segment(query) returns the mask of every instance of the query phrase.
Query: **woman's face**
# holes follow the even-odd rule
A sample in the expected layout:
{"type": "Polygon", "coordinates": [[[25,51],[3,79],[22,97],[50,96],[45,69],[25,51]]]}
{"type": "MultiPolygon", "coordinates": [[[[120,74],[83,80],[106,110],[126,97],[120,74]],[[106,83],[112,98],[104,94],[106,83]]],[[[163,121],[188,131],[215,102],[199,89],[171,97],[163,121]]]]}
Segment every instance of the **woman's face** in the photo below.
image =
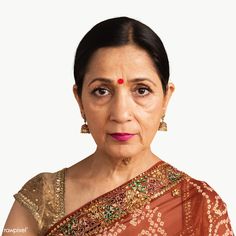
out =
{"type": "Polygon", "coordinates": [[[109,47],[98,49],[92,56],[85,75],[81,98],[77,96],[76,85],[73,86],[73,91],[81,111],[86,118],[89,129],[96,143],[99,150],[111,156],[120,158],[131,157],[139,153],[145,149],[149,149],[152,141],[158,129],[162,115],[165,113],[168,102],[174,89],[172,82],[168,84],[166,96],[164,98],[161,82],[151,59],[145,50],[133,45],[127,45],[119,47],[109,47]],[[126,141],[117,141],[109,134],[118,132],[135,134],[132,138],[126,141]],[[125,81],[121,85],[117,82],[121,78],[125,81]],[[111,82],[99,80],[104,77],[111,82]],[[144,79],[142,80],[135,80],[136,79],[144,79]]]}

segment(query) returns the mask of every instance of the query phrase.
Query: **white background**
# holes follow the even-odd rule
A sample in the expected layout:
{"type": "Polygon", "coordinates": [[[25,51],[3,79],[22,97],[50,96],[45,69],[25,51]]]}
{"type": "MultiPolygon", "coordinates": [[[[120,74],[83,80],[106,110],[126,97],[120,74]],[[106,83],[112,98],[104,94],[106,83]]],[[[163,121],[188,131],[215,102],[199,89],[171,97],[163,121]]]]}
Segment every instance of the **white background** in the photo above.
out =
{"type": "Polygon", "coordinates": [[[236,192],[235,175],[236,142],[235,84],[236,76],[235,67],[236,43],[236,16],[233,1],[167,1],[85,1],[13,1],[0,1],[0,169],[0,227],[2,228],[13,201],[13,196],[28,179],[41,172],[52,172],[75,163],[92,153],[95,149],[95,144],[90,134],[80,134],[80,128],[83,123],[78,106],[72,92],[73,81],[73,61],[76,48],[83,35],[97,23],[108,18],[120,16],[129,16],[141,21],[151,27],[161,38],[166,48],[169,57],[171,73],[170,80],[177,86],[168,107],[165,120],[168,125],[168,132],[158,132],[152,144],[153,151],[163,159],[197,179],[203,180],[213,187],[226,203],[233,227],[236,233],[236,192]]]}

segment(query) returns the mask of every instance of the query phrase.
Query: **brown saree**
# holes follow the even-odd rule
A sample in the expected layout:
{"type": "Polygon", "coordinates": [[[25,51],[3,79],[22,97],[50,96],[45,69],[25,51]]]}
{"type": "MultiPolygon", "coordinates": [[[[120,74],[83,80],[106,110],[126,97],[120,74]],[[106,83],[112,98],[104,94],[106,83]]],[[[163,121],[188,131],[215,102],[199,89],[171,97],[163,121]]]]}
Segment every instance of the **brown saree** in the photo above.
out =
{"type": "Polygon", "coordinates": [[[226,235],[233,235],[227,212],[226,205],[220,197],[207,183],[193,179],[164,161],[160,161],[146,171],[118,187],[94,199],[68,215],[64,215],[64,184],[65,168],[55,173],[42,173],[29,180],[18,193],[13,196],[32,213],[38,224],[39,228],[39,235],[56,236],[70,235],[81,236],[95,235],[98,236],[108,236],[118,235],[122,236],[135,235],[168,235],[172,236],[177,235],[197,235],[201,236],[226,235]]]}

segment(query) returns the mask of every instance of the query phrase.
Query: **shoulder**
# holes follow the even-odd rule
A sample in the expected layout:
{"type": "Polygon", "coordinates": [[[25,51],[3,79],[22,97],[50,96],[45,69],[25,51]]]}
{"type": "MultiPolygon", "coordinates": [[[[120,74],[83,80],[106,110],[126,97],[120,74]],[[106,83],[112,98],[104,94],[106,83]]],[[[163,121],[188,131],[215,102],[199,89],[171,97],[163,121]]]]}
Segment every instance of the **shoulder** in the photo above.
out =
{"type": "Polygon", "coordinates": [[[30,209],[33,214],[34,211],[34,215],[37,219],[37,215],[36,213],[38,209],[39,205],[41,205],[43,200],[43,194],[45,186],[52,184],[52,180],[55,173],[50,173],[44,172],[36,175],[27,181],[15,195],[14,193],[14,198],[24,206],[30,209]]]}
{"type": "Polygon", "coordinates": [[[191,194],[196,196],[197,197],[201,197],[199,198],[204,199],[209,202],[209,201],[213,201],[218,199],[222,201],[221,197],[219,195],[215,190],[214,188],[210,186],[207,182],[200,180],[195,179],[191,177],[190,177],[186,179],[189,190],[191,194]]]}
{"type": "Polygon", "coordinates": [[[27,181],[21,188],[14,196],[16,198],[17,198],[22,195],[23,196],[31,197],[34,203],[36,204],[40,201],[39,200],[38,198],[32,198],[38,196],[39,196],[43,193],[45,193],[45,190],[49,189],[55,184],[56,184],[57,179],[63,179],[64,175],[64,171],[66,168],[53,172],[43,172],[36,175],[27,181]]]}
{"type": "Polygon", "coordinates": [[[203,235],[213,233],[217,234],[230,233],[227,235],[232,235],[231,227],[230,222],[227,211],[227,205],[216,191],[216,190],[209,185],[209,184],[204,181],[198,180],[188,176],[184,185],[184,189],[185,197],[184,201],[187,202],[186,207],[187,205],[186,211],[188,207],[189,209],[188,213],[192,220],[192,227],[199,230],[199,234],[203,235]]]}
{"type": "Polygon", "coordinates": [[[64,178],[65,168],[55,172],[51,173],[47,172],[43,172],[36,175],[27,181],[22,187],[14,196],[14,197],[23,207],[27,209],[37,222],[39,229],[43,229],[48,224],[53,223],[64,213],[63,209],[63,202],[62,202],[64,191],[64,178]]]}
{"type": "Polygon", "coordinates": [[[226,206],[227,208],[226,204],[220,196],[213,187],[210,186],[207,182],[195,179],[190,177],[191,178],[187,179],[187,183],[189,194],[189,198],[192,199],[192,204],[197,204],[195,205],[199,208],[201,205],[202,209],[208,209],[207,213],[209,214],[209,219],[212,218],[216,218],[219,216],[223,215],[225,212],[226,206]]]}

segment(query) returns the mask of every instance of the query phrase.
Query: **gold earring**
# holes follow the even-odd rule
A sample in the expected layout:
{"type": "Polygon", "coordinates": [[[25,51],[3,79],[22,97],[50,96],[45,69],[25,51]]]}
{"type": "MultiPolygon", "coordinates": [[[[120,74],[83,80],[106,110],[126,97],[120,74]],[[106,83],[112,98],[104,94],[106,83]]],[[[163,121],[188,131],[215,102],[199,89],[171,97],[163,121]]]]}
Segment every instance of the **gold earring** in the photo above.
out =
{"type": "Polygon", "coordinates": [[[163,131],[167,131],[167,126],[166,122],[164,122],[165,113],[162,117],[162,121],[160,123],[158,130],[163,131]]]}
{"type": "Polygon", "coordinates": [[[88,125],[86,124],[86,120],[83,116],[85,124],[84,123],[81,127],[81,133],[90,133],[88,125]]]}

